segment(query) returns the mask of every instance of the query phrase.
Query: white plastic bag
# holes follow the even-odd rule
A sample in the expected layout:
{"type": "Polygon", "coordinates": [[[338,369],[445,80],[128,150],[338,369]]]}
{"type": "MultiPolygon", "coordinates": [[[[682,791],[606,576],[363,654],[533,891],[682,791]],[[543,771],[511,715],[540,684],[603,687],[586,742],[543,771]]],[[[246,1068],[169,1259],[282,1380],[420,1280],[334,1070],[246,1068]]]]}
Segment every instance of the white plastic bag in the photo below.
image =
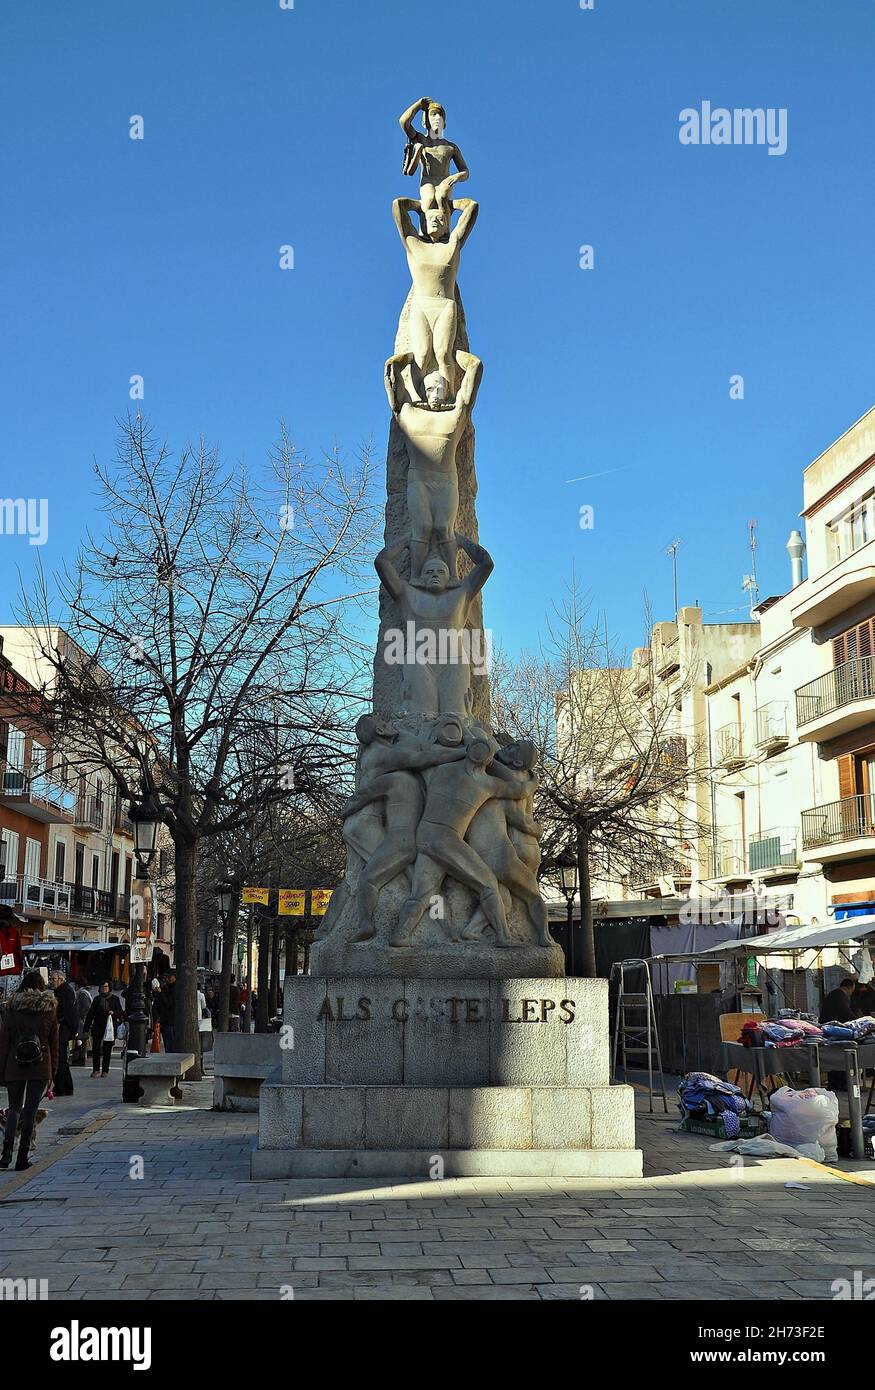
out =
{"type": "Polygon", "coordinates": [[[770,1096],[771,1119],[768,1132],[777,1140],[795,1147],[813,1143],[819,1144],[823,1150],[826,1162],[837,1161],[836,1128],[839,1113],[837,1098],[833,1092],[820,1088],[810,1088],[799,1091],[783,1086],[770,1096]]]}

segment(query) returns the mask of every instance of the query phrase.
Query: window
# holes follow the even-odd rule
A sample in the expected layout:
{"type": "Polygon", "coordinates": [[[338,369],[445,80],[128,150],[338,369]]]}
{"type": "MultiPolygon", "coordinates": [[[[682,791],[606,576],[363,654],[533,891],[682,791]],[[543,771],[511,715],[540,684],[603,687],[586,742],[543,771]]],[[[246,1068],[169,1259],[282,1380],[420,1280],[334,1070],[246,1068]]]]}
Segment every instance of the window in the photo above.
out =
{"type": "Polygon", "coordinates": [[[54,874],[55,882],[59,884],[65,882],[66,845],[64,841],[59,839],[55,843],[55,853],[54,874]]]}
{"type": "Polygon", "coordinates": [[[92,853],[91,878],[91,887],[95,890],[99,889],[100,883],[100,856],[96,853],[92,853]]]}
{"type": "Polygon", "coordinates": [[[18,869],[19,834],[5,828],[0,834],[0,841],[2,841],[3,849],[0,853],[0,859],[4,859],[5,865],[4,875],[7,880],[16,880],[18,869]]]}
{"type": "Polygon", "coordinates": [[[81,887],[84,882],[84,866],[85,848],[83,844],[77,843],[75,847],[75,884],[81,887]]]}
{"type": "Polygon", "coordinates": [[[40,879],[41,855],[41,845],[39,841],[28,837],[25,844],[24,874],[28,880],[32,881],[40,879]]]}
{"type": "Polygon", "coordinates": [[[21,793],[24,788],[25,744],[25,732],[9,724],[8,732],[6,762],[6,766],[3,771],[2,786],[4,791],[12,793],[21,793]]]}
{"type": "Polygon", "coordinates": [[[872,539],[873,531],[871,512],[871,504],[872,494],[858,501],[841,516],[829,524],[830,544],[834,563],[854,553],[872,539]]]}

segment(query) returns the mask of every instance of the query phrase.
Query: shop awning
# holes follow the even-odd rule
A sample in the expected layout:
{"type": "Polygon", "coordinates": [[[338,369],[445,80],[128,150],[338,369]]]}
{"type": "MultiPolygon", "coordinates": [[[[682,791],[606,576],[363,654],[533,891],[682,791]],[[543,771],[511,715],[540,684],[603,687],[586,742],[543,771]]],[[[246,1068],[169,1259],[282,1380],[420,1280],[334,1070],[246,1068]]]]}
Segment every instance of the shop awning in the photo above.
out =
{"type": "Polygon", "coordinates": [[[70,940],[72,941],[49,941],[24,945],[23,950],[27,953],[35,953],[41,955],[56,952],[62,953],[108,951],[123,952],[128,950],[128,943],[117,942],[111,943],[70,940]]]}
{"type": "Polygon", "coordinates": [[[708,948],[699,954],[715,954],[726,952],[743,955],[786,954],[795,951],[813,951],[840,947],[875,932],[875,915],[866,915],[828,924],[818,924],[783,928],[742,940],[731,940],[708,948]]]}

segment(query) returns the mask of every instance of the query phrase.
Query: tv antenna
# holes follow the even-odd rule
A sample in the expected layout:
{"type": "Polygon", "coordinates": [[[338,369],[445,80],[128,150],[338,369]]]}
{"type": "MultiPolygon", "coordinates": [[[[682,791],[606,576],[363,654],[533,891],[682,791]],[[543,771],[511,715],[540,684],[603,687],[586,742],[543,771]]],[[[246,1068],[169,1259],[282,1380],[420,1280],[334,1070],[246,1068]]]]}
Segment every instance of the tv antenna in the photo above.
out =
{"type": "Polygon", "coordinates": [[[751,572],[743,576],[742,588],[749,593],[750,607],[750,615],[753,619],[755,609],[759,603],[759,591],[756,567],[757,535],[757,523],[754,518],[748,521],[749,541],[751,556],[751,572]]]}
{"type": "Polygon", "coordinates": [[[677,619],[679,609],[678,594],[678,580],[677,553],[682,543],[682,538],[675,538],[666,549],[665,553],[672,558],[673,581],[675,622],[677,619]]]}

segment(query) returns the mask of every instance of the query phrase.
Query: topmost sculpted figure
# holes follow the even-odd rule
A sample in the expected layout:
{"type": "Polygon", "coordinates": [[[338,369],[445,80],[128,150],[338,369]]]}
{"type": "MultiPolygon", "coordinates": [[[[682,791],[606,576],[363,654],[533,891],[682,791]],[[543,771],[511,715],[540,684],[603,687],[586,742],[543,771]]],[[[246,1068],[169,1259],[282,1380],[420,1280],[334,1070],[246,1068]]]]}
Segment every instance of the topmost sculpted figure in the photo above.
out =
{"type": "Polygon", "coordinates": [[[444,137],[445,111],[439,104],[424,96],[400,116],[400,124],[408,140],[404,163],[404,173],[411,175],[420,167],[420,195],[423,212],[446,202],[454,185],[469,178],[468,168],[457,146],[444,137]],[[425,131],[418,131],[412,123],[418,111],[423,111],[425,131]],[[457,172],[450,172],[454,164],[457,172]]]}

